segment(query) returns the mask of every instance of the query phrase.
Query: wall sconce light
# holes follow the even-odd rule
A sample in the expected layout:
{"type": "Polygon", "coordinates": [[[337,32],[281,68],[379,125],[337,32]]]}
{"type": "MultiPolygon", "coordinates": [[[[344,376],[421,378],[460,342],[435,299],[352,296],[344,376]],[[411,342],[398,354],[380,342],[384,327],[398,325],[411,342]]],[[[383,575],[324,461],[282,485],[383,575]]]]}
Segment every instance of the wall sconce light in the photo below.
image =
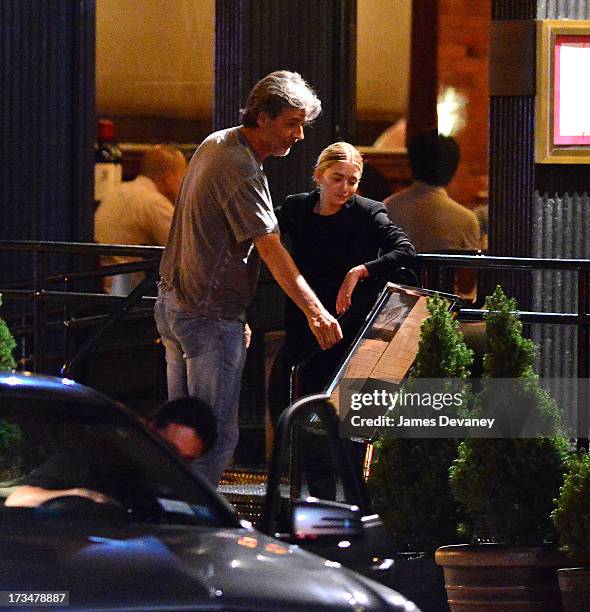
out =
{"type": "Polygon", "coordinates": [[[438,96],[437,101],[438,133],[447,136],[451,136],[457,133],[465,124],[465,110],[467,105],[467,101],[464,95],[452,87],[445,87],[438,96]]]}

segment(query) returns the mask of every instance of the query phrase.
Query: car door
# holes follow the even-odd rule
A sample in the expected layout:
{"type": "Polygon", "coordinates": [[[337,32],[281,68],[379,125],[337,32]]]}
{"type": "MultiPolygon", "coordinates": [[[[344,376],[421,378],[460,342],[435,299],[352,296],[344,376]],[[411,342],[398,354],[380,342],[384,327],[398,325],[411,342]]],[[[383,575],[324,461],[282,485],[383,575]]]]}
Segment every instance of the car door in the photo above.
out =
{"type": "Polygon", "coordinates": [[[365,445],[339,436],[339,421],[328,394],[317,394],[300,399],[282,414],[277,427],[269,473],[264,509],[258,528],[265,533],[296,544],[309,551],[341,564],[387,585],[395,569],[393,559],[394,547],[378,516],[372,510],[369,496],[362,476],[365,445]]]}

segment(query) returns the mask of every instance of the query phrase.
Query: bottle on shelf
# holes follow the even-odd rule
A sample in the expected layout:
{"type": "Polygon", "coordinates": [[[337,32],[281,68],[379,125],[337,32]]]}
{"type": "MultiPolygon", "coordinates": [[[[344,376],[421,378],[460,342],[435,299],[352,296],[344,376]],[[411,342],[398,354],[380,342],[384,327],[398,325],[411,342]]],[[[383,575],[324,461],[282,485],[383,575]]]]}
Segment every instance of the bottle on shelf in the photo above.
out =
{"type": "Polygon", "coordinates": [[[97,141],[95,145],[95,169],[94,192],[94,199],[97,204],[106,197],[110,189],[122,181],[122,154],[115,140],[115,127],[113,122],[108,119],[99,119],[97,129],[97,141]]]}

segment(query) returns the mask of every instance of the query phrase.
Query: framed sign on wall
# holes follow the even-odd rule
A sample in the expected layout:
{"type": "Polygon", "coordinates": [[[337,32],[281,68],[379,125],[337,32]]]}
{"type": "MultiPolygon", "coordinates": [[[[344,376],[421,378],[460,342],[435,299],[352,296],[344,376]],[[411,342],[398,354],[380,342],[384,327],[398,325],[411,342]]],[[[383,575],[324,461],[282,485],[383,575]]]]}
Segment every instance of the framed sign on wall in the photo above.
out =
{"type": "Polygon", "coordinates": [[[590,20],[544,20],[537,23],[537,70],[535,163],[566,164],[590,163],[590,20]]]}

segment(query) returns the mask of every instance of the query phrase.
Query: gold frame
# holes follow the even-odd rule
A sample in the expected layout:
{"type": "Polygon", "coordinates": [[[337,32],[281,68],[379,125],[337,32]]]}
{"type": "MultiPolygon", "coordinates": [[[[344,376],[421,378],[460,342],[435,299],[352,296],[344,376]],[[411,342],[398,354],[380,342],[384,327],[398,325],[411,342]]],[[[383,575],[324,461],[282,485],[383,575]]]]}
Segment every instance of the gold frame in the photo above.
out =
{"type": "Polygon", "coordinates": [[[590,38],[590,20],[541,20],[537,22],[536,65],[537,82],[536,101],[535,140],[535,162],[541,164],[581,164],[590,163],[590,145],[575,145],[561,146],[555,145],[553,141],[554,125],[554,51],[556,35],[582,35],[587,34],[590,38]]]}

